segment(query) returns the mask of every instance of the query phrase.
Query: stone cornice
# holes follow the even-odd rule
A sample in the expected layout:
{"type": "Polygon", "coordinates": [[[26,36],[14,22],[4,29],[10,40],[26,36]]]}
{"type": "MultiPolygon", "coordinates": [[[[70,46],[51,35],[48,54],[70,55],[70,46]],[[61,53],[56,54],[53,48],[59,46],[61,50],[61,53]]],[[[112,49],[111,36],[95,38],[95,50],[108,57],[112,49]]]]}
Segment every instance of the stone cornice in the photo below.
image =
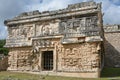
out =
{"type": "Polygon", "coordinates": [[[46,20],[57,19],[55,18],[59,19],[57,18],[62,18],[71,16],[75,16],[79,15],[88,14],[96,13],[101,10],[99,9],[101,8],[99,8],[101,4],[99,3],[97,4],[92,5],[83,7],[72,8],[71,10],[70,6],[74,6],[77,4],[73,5],[69,5],[68,8],[62,9],[63,10],[49,11],[45,11],[41,13],[39,11],[35,11],[26,13],[23,13],[16,17],[12,19],[9,19],[4,22],[6,26],[7,25],[19,24],[23,23],[32,22],[46,20]]]}

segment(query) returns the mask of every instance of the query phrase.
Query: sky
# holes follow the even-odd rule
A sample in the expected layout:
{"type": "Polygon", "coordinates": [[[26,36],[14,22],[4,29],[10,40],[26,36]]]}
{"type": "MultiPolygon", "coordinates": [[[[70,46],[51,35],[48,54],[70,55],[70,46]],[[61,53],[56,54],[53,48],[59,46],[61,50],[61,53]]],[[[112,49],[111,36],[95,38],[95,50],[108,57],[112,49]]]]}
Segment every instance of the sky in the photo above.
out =
{"type": "MultiPolygon", "coordinates": [[[[65,8],[69,5],[67,4],[71,4],[88,1],[90,0],[0,0],[0,39],[5,39],[7,36],[7,28],[4,24],[4,20],[13,18],[14,17],[18,15],[23,12],[26,12],[35,10],[39,10],[40,12],[42,11],[51,10],[49,11],[54,10],[65,8]]],[[[120,24],[120,0],[93,0],[96,2],[102,2],[102,11],[104,14],[103,21],[104,19],[104,24],[120,24]]]]}

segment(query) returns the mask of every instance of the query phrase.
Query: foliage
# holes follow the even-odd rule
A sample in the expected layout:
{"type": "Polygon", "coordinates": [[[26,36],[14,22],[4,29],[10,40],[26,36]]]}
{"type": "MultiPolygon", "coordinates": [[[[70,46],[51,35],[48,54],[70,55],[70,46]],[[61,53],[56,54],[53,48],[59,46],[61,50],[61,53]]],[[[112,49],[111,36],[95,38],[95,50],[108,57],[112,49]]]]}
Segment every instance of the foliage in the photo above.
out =
{"type": "Polygon", "coordinates": [[[8,53],[8,49],[6,48],[4,48],[4,46],[6,42],[6,40],[0,40],[0,54],[2,54],[7,55],[8,53]]]}

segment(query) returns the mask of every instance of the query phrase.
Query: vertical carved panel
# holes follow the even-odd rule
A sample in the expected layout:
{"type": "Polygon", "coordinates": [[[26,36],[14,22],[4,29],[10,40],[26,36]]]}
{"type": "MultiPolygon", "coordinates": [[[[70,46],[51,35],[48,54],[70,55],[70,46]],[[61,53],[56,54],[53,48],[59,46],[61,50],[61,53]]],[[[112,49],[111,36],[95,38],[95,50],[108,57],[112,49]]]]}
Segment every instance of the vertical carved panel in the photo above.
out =
{"type": "Polygon", "coordinates": [[[11,70],[17,70],[17,52],[13,50],[10,50],[9,55],[8,62],[9,66],[8,69],[11,70]]]}

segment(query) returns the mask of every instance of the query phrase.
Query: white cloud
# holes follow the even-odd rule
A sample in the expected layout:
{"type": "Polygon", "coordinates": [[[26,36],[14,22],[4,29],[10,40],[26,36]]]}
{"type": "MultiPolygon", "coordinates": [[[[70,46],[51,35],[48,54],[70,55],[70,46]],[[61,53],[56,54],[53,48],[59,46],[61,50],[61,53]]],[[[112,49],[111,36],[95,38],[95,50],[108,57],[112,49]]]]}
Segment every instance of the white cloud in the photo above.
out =
{"type": "Polygon", "coordinates": [[[44,11],[51,10],[55,10],[67,7],[68,4],[71,4],[83,1],[81,0],[43,0],[43,2],[38,4],[29,5],[26,7],[30,10],[37,10],[44,11]]]}
{"type": "Polygon", "coordinates": [[[104,24],[120,24],[120,21],[119,23],[120,19],[120,14],[119,16],[120,12],[120,5],[118,5],[120,2],[120,0],[96,0],[94,1],[101,2],[102,2],[102,9],[104,14],[103,18],[104,22],[104,24]]]}
{"type": "Polygon", "coordinates": [[[26,0],[0,0],[0,39],[6,38],[7,34],[7,31],[5,26],[4,25],[4,20],[11,18],[17,15],[22,12],[26,11],[26,9],[24,8],[26,5],[27,4],[31,4],[26,0]]]}
{"type": "Polygon", "coordinates": [[[120,5],[120,0],[110,0],[111,2],[117,5],[120,5]]]}
{"type": "Polygon", "coordinates": [[[105,23],[114,24],[120,24],[119,20],[120,22],[120,6],[111,5],[105,12],[104,19],[105,23]]]}
{"type": "MultiPolygon", "coordinates": [[[[84,1],[85,2],[86,1],[90,1],[88,0],[50,0],[52,1],[48,0],[43,0],[43,3],[36,4],[30,5],[28,7],[29,10],[35,10],[36,9],[41,11],[54,10],[67,7],[68,4],[72,4],[84,1]]],[[[103,18],[104,20],[104,24],[108,24],[106,23],[113,24],[119,24],[119,20],[114,17],[114,15],[118,16],[116,17],[120,19],[118,12],[119,14],[119,6],[114,4],[112,1],[108,0],[93,0],[97,2],[102,2],[102,9],[104,14],[105,14],[103,18]]],[[[116,1],[112,0],[115,2],[118,2],[120,0],[114,0],[116,1]]]]}

